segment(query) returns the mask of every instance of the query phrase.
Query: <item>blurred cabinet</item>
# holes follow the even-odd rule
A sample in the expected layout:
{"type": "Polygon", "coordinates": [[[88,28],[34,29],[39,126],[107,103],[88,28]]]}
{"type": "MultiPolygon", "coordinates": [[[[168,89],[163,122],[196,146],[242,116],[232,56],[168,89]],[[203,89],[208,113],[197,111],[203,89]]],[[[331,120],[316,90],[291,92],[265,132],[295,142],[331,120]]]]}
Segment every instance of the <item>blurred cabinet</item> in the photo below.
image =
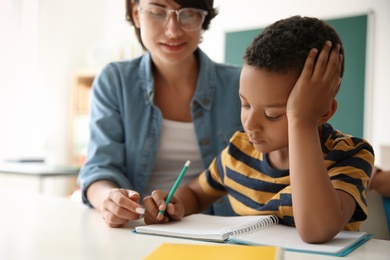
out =
{"type": "Polygon", "coordinates": [[[94,78],[100,72],[100,68],[83,68],[75,70],[72,77],[72,82],[70,104],[70,123],[68,148],[69,154],[69,163],[76,165],[81,165],[85,159],[86,149],[89,137],[89,115],[90,111],[91,89],[94,78]]]}
{"type": "Polygon", "coordinates": [[[48,195],[69,197],[77,187],[77,176],[80,168],[76,166],[60,166],[48,165],[41,163],[0,163],[0,189],[13,189],[38,193],[48,195]]]}

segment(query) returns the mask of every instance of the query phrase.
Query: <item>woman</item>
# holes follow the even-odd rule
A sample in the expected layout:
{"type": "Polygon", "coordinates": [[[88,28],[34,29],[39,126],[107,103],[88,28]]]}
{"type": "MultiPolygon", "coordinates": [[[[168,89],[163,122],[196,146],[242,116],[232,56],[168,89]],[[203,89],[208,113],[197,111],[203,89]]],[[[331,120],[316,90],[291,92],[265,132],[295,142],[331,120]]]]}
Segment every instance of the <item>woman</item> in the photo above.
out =
{"type": "MultiPolygon", "coordinates": [[[[79,179],[84,203],[98,210],[109,227],[119,227],[131,220],[138,219],[142,213],[140,198],[156,189],[169,191],[186,160],[191,160],[191,166],[181,184],[186,184],[210,164],[212,160],[227,144],[231,135],[241,127],[240,118],[240,103],[238,91],[240,68],[213,62],[198,47],[203,31],[208,29],[210,22],[217,14],[213,6],[213,0],[186,1],[182,0],[126,0],[126,19],[134,26],[138,39],[146,51],[144,55],[133,60],[108,64],[94,81],[91,110],[90,137],[87,162],[81,169],[79,179]]],[[[220,209],[214,207],[216,214],[229,214],[229,208],[220,202],[220,209]]]]}

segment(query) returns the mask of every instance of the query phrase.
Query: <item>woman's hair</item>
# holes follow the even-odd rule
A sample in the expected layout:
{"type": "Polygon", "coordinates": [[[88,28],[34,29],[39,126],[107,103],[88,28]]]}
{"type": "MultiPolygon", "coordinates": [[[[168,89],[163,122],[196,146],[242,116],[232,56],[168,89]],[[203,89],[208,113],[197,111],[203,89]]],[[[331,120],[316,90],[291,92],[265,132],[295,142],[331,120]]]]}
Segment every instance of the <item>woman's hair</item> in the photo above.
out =
{"type": "Polygon", "coordinates": [[[342,63],[341,73],[340,77],[342,77],[344,72],[344,64],[345,58],[344,49],[340,38],[335,29],[324,21],[316,18],[296,16],[280,20],[268,26],[255,38],[250,46],[246,50],[244,57],[245,63],[256,68],[265,69],[274,72],[279,72],[284,73],[293,70],[299,73],[303,70],[303,67],[310,50],[315,47],[320,52],[327,40],[331,41],[334,47],[340,43],[340,52],[344,57],[342,63]]]}
{"type": "MultiPolygon", "coordinates": [[[[179,4],[181,8],[196,8],[201,9],[207,11],[207,14],[202,25],[202,30],[207,30],[209,27],[211,21],[218,13],[217,9],[213,8],[213,4],[214,0],[173,0],[178,4],[179,4]]],[[[126,19],[133,27],[134,25],[135,32],[138,39],[138,40],[144,49],[146,49],[142,41],[140,33],[140,29],[135,26],[134,20],[132,12],[132,5],[133,1],[137,6],[141,0],[126,0],[126,19]]]]}

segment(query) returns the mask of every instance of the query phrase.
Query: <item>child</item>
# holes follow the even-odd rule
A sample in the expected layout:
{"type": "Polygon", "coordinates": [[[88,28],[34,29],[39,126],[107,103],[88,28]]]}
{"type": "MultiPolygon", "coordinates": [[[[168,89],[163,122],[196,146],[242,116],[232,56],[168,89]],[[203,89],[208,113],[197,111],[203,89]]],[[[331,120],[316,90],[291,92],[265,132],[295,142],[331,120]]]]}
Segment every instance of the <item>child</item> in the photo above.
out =
{"type": "Polygon", "coordinates": [[[303,240],[310,243],[321,243],[330,240],[342,229],[351,230],[358,230],[361,222],[367,218],[366,189],[374,160],[373,148],[365,140],[347,135],[335,130],[327,122],[337,110],[337,103],[335,97],[340,85],[344,67],[343,58],[344,51],[339,37],[335,30],[323,21],[315,18],[295,16],[275,22],[265,29],[246,50],[240,81],[241,119],[245,132],[238,132],[231,138],[230,143],[201,175],[187,186],[178,189],[167,208],[165,204],[166,192],[155,191],[143,200],[147,211],[145,215],[145,223],[150,224],[178,220],[187,215],[200,212],[221,196],[227,194],[235,213],[239,215],[254,215],[275,214],[282,224],[294,226],[303,240]],[[165,215],[158,214],[158,210],[166,209],[165,215]]]}

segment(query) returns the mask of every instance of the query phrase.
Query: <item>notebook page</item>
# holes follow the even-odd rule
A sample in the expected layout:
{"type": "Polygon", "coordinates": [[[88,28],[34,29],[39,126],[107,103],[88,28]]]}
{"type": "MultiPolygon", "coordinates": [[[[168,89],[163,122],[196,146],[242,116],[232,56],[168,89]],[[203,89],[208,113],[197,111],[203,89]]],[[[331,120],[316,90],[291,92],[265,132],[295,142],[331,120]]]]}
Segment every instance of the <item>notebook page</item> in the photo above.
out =
{"type": "Polygon", "coordinates": [[[157,224],[135,227],[136,232],[141,233],[159,235],[179,237],[196,239],[222,241],[226,240],[229,236],[228,234],[223,234],[226,229],[240,225],[245,225],[246,223],[256,221],[254,220],[269,218],[269,216],[234,216],[230,217],[214,216],[202,214],[194,214],[183,218],[179,221],[173,221],[162,224],[157,224]]]}
{"type": "Polygon", "coordinates": [[[292,227],[281,225],[277,225],[264,229],[257,233],[255,233],[231,237],[230,241],[236,243],[240,243],[256,245],[264,245],[279,246],[289,250],[298,251],[303,251],[328,254],[338,254],[348,248],[363,237],[365,236],[365,232],[342,231],[329,242],[320,244],[310,244],[302,241],[296,229],[292,227]]]}

